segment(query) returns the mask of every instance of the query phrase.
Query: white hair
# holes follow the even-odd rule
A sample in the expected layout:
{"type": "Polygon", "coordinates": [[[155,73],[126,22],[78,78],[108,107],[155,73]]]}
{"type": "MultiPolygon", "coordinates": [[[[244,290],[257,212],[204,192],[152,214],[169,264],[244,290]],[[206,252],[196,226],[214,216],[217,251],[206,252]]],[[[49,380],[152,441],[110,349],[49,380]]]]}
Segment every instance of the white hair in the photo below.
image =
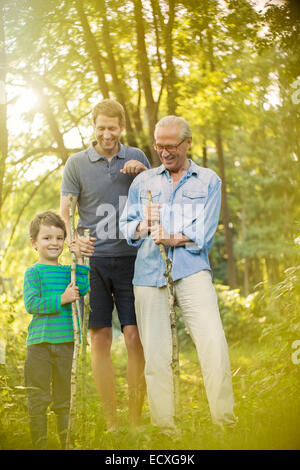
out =
{"type": "Polygon", "coordinates": [[[183,139],[191,138],[192,136],[191,130],[189,125],[187,121],[184,118],[173,115],[169,115],[164,117],[156,124],[154,132],[154,137],[156,134],[157,128],[160,127],[165,127],[178,126],[181,130],[180,134],[180,138],[183,139]]]}

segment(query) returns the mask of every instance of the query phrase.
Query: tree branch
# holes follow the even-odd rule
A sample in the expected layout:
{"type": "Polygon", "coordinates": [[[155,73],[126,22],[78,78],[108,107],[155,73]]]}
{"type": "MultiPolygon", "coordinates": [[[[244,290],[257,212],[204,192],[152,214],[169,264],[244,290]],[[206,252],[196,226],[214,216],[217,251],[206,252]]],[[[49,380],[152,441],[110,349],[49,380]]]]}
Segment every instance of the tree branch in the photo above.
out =
{"type": "Polygon", "coordinates": [[[34,196],[41,187],[45,182],[49,176],[59,169],[63,164],[64,163],[60,163],[56,168],[50,171],[46,174],[35,188],[31,192],[29,196],[22,206],[12,229],[8,243],[5,249],[3,254],[1,264],[4,260],[10,248],[16,230],[24,211],[29,204],[32,200],[34,196]]]}
{"type": "MultiPolygon", "coordinates": [[[[43,154],[49,154],[58,155],[60,154],[60,150],[56,147],[45,147],[47,148],[40,147],[42,148],[37,148],[26,154],[23,157],[16,161],[11,162],[11,165],[16,165],[25,161],[29,158],[36,155],[43,154]]],[[[85,148],[66,148],[67,152],[71,154],[79,152],[83,150],[85,148]]]]}

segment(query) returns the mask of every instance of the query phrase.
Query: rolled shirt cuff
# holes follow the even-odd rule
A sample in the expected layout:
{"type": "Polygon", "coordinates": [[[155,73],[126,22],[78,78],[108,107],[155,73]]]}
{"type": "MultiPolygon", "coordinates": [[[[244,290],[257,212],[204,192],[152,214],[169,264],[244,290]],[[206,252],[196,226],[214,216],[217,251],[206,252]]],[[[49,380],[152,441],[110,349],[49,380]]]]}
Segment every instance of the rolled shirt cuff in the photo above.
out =
{"type": "Polygon", "coordinates": [[[140,246],[143,241],[143,238],[136,238],[137,234],[136,230],[138,225],[143,221],[141,220],[134,220],[132,221],[127,223],[126,226],[126,233],[124,233],[124,235],[129,245],[137,247],[140,246]]]}

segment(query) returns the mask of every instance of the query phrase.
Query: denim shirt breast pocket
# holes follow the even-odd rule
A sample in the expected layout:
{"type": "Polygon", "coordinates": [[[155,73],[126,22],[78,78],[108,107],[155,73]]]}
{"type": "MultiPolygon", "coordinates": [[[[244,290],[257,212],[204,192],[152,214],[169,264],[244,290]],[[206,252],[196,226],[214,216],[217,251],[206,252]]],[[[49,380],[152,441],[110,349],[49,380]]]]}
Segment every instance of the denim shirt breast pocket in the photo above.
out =
{"type": "Polygon", "coordinates": [[[197,228],[195,225],[195,231],[199,231],[199,224],[202,226],[204,223],[204,207],[207,200],[208,192],[204,190],[183,190],[182,195],[182,223],[183,229],[197,223],[197,228]]]}
{"type": "Polygon", "coordinates": [[[207,190],[183,190],[182,195],[183,213],[185,218],[194,219],[198,218],[200,214],[204,211],[204,207],[207,200],[208,194],[207,190]]]}

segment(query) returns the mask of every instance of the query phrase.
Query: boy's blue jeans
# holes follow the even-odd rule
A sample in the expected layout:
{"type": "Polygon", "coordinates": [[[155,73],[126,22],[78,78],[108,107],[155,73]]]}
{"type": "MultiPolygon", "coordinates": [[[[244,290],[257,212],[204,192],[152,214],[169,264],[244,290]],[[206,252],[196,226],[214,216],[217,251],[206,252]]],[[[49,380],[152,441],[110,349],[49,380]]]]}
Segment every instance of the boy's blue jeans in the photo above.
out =
{"type": "Polygon", "coordinates": [[[43,343],[32,345],[27,347],[27,354],[25,364],[25,386],[27,387],[28,405],[28,410],[29,416],[45,415],[48,407],[52,402],[52,410],[58,415],[68,414],[70,405],[70,391],[71,387],[70,383],[74,343],[61,343],[57,344],[43,343]]]}

